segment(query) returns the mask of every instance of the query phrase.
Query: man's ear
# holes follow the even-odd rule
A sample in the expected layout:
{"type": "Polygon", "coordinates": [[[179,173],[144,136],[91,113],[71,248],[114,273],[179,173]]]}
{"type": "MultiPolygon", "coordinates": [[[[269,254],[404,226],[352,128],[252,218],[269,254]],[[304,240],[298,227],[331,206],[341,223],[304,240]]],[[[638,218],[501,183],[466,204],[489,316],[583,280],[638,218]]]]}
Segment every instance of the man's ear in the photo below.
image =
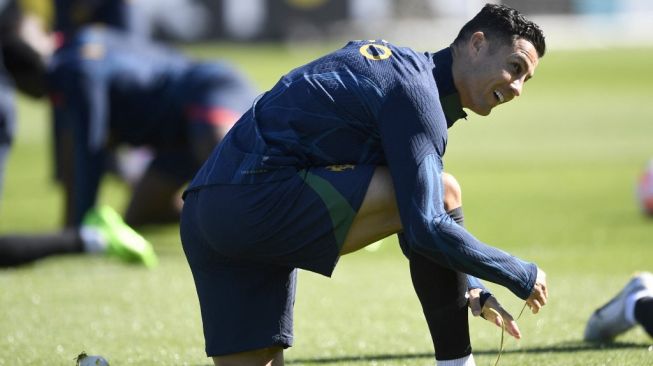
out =
{"type": "Polygon", "coordinates": [[[470,36],[469,43],[469,49],[472,55],[478,55],[484,47],[487,47],[487,38],[486,38],[484,33],[480,31],[477,31],[470,36]]]}

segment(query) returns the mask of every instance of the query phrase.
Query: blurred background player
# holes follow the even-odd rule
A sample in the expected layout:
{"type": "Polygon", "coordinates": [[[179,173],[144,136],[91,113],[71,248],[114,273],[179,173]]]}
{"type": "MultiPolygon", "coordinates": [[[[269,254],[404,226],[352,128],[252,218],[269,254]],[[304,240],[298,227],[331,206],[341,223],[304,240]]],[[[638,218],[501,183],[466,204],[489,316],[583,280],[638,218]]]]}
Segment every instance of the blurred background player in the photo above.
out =
{"type": "MultiPolygon", "coordinates": [[[[54,0],[52,28],[58,46],[63,44],[85,26],[94,25],[109,27],[122,30],[133,36],[149,38],[152,32],[152,24],[146,16],[146,7],[143,0],[54,0]]],[[[152,158],[151,152],[146,146],[137,148],[123,148],[112,153],[107,159],[108,170],[119,178],[133,185],[141,178],[145,168],[152,158]]]]}
{"type": "Polygon", "coordinates": [[[53,30],[57,35],[61,43],[72,36],[83,27],[89,25],[98,24],[122,30],[136,36],[149,37],[150,33],[149,28],[149,24],[145,19],[141,5],[141,1],[137,0],[130,1],[126,0],[54,0],[54,15],[53,30]]]}
{"type": "Polygon", "coordinates": [[[202,62],[189,59],[175,51],[114,29],[99,27],[85,27],[68,40],[55,52],[50,63],[49,80],[55,126],[57,161],[64,179],[66,195],[66,225],[79,225],[85,215],[95,204],[98,189],[108,153],[119,145],[148,146],[154,151],[155,156],[141,180],[136,185],[125,215],[126,223],[133,226],[146,224],[174,222],[178,220],[180,209],[179,191],[243,112],[250,106],[255,94],[249,82],[234,68],[222,62],[202,62]]]}
{"type": "Polygon", "coordinates": [[[13,137],[16,123],[15,100],[14,96],[16,88],[26,95],[37,98],[44,96],[46,91],[43,83],[39,76],[43,74],[45,67],[45,63],[42,56],[51,53],[53,49],[53,45],[49,37],[42,32],[43,26],[39,19],[31,14],[24,14],[18,1],[0,1],[0,199],[2,194],[2,188],[6,162],[13,137]]]}
{"type": "Polygon", "coordinates": [[[202,3],[195,0],[54,0],[55,7],[54,12],[53,29],[61,40],[69,37],[83,27],[89,25],[100,24],[123,30],[133,35],[151,39],[161,38],[179,40],[191,40],[202,36],[207,30],[210,20],[207,8],[202,3]]]}
{"type": "MultiPolygon", "coordinates": [[[[2,118],[0,122],[0,172],[4,172],[4,166],[15,127],[15,110],[13,89],[14,85],[25,95],[37,98],[46,95],[46,84],[44,78],[47,61],[55,46],[54,39],[47,30],[42,18],[30,9],[25,10],[20,2],[13,1],[2,4],[2,12],[0,17],[2,54],[2,69],[8,72],[0,75],[2,89],[0,111],[2,118]]],[[[54,254],[60,254],[86,252],[94,253],[101,252],[116,256],[128,261],[139,262],[152,267],[157,261],[151,247],[143,237],[124,224],[121,217],[108,207],[103,207],[90,212],[85,224],[72,228],[67,228],[57,233],[37,235],[4,235],[0,237],[0,266],[11,266],[25,263],[54,254]]]]}
{"type": "Polygon", "coordinates": [[[8,2],[0,2],[0,61],[0,100],[0,202],[1,202],[5,170],[5,166],[14,134],[15,126],[14,84],[5,67],[4,62],[4,46],[8,40],[8,36],[12,34],[17,27],[15,24],[15,16],[11,13],[16,10],[12,9],[15,5],[8,2]]]}
{"type": "Polygon", "coordinates": [[[584,335],[585,341],[592,342],[609,342],[613,341],[615,337],[631,329],[637,325],[641,325],[650,336],[653,337],[653,275],[649,272],[642,272],[634,275],[619,293],[605,304],[593,312],[587,323],[584,335]]]}
{"type": "MultiPolygon", "coordinates": [[[[189,59],[178,52],[122,31],[107,27],[83,27],[69,33],[50,61],[49,77],[55,129],[56,171],[64,183],[66,196],[66,227],[74,229],[100,223],[112,238],[138,238],[136,248],[130,248],[130,240],[119,243],[135,252],[138,261],[155,263],[155,257],[150,245],[108,207],[94,209],[97,191],[111,151],[123,144],[148,146],[156,155],[142,178],[136,185],[126,214],[127,220],[131,225],[177,222],[180,208],[179,190],[251,102],[255,95],[250,83],[232,67],[222,62],[202,62],[189,59]]],[[[77,230],[66,230],[61,234],[32,236],[14,235],[0,238],[0,256],[5,265],[24,263],[47,255],[83,250],[77,230]]]]}

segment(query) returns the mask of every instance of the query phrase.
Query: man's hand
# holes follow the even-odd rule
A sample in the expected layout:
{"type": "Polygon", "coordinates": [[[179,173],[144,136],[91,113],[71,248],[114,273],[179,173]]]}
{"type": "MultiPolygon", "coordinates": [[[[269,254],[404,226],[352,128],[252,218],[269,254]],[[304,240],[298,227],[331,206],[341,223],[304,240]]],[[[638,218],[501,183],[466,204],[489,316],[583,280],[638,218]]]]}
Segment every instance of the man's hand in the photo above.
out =
{"type": "Polygon", "coordinates": [[[480,316],[482,311],[480,302],[480,296],[482,292],[482,289],[478,288],[474,288],[469,290],[468,291],[468,305],[470,308],[473,316],[476,317],[480,316]]]}
{"type": "MultiPolygon", "coordinates": [[[[521,339],[521,333],[512,315],[504,309],[493,295],[489,296],[481,308],[481,289],[472,289],[468,291],[468,304],[472,312],[473,316],[480,316],[501,328],[503,323],[507,332],[516,339],[521,339]]],[[[535,315],[546,304],[548,296],[548,291],[546,283],[546,276],[545,272],[538,268],[537,279],[531,294],[526,301],[527,305],[535,315]]]]}
{"type": "Polygon", "coordinates": [[[481,289],[472,289],[468,291],[469,299],[468,303],[474,317],[475,316],[480,316],[499,327],[505,322],[505,329],[510,335],[517,339],[521,339],[521,333],[516,323],[511,314],[506,311],[499,303],[497,299],[492,295],[488,297],[481,309],[480,300],[481,289]]]}
{"type": "Polygon", "coordinates": [[[538,268],[536,283],[535,284],[531,294],[526,301],[533,314],[537,314],[542,307],[547,303],[548,293],[548,289],[546,283],[546,273],[538,268]]]}

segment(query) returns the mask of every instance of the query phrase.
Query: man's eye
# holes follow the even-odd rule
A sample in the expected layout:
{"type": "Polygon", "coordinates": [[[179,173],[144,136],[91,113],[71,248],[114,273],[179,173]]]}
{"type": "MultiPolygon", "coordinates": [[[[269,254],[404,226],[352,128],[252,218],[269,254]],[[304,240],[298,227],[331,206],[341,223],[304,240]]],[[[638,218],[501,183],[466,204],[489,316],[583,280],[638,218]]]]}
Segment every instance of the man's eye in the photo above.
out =
{"type": "Polygon", "coordinates": [[[520,64],[518,63],[513,63],[511,64],[512,70],[515,74],[521,74],[522,70],[522,68],[520,64]]]}

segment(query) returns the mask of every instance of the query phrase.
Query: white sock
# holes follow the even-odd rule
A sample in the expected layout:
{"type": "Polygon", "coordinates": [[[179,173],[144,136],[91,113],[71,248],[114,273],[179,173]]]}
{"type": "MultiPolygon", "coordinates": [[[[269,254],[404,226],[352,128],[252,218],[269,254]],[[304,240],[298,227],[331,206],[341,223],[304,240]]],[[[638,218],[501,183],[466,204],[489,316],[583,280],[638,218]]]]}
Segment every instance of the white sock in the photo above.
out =
{"type": "Polygon", "coordinates": [[[472,353],[470,355],[460,358],[452,360],[437,360],[437,366],[476,366],[472,353]]]}
{"type": "Polygon", "coordinates": [[[82,240],[85,252],[90,253],[101,253],[106,251],[107,245],[107,241],[98,229],[93,227],[87,226],[83,226],[79,229],[79,233],[82,240]]]}
{"type": "Polygon", "coordinates": [[[636,322],[634,314],[634,310],[636,302],[640,299],[644,297],[653,297],[653,293],[650,289],[645,289],[634,293],[630,295],[626,298],[625,311],[625,319],[632,325],[636,324],[636,322]]]}

